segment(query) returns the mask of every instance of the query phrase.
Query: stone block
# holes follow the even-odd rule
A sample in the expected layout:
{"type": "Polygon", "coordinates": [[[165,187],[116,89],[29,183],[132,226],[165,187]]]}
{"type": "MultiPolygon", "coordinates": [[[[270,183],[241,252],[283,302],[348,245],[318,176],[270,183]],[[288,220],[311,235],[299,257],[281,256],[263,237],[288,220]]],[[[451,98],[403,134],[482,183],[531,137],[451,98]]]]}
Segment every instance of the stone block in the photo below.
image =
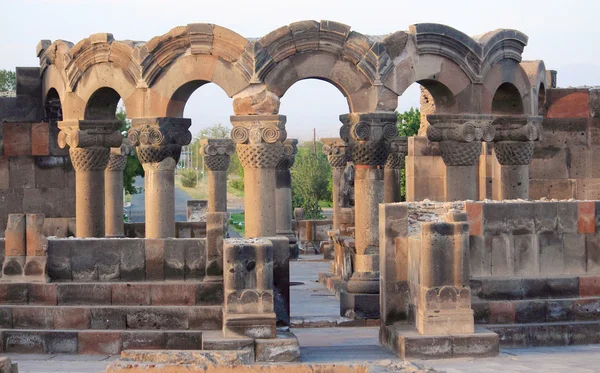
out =
{"type": "Polygon", "coordinates": [[[499,355],[499,336],[495,333],[485,330],[481,330],[472,335],[454,335],[452,339],[452,358],[471,357],[493,357],[499,355]]]}
{"type": "Polygon", "coordinates": [[[469,238],[470,244],[470,269],[471,275],[475,277],[484,276],[491,276],[492,266],[491,247],[486,245],[484,237],[480,236],[472,236],[469,238]]]}
{"type": "Polygon", "coordinates": [[[518,276],[528,276],[537,275],[539,272],[539,266],[538,257],[539,249],[537,243],[537,235],[533,234],[525,234],[521,235],[512,235],[512,244],[514,252],[514,274],[518,276]]]}
{"type": "Polygon", "coordinates": [[[407,335],[409,333],[402,333],[400,336],[400,345],[401,343],[400,356],[404,359],[433,359],[431,358],[442,359],[452,357],[452,336],[425,336],[414,333],[407,335]]]}
{"type": "Polygon", "coordinates": [[[536,145],[533,158],[530,164],[530,178],[535,179],[569,179],[569,174],[568,166],[569,160],[569,153],[567,148],[561,148],[553,146],[550,146],[540,143],[536,145]]]}
{"type": "Polygon", "coordinates": [[[31,154],[35,156],[46,156],[50,155],[50,134],[49,123],[42,122],[40,123],[33,123],[31,129],[31,154]]]}
{"type": "Polygon", "coordinates": [[[546,322],[553,322],[574,321],[574,311],[573,313],[574,302],[571,300],[550,300],[546,302],[546,322]]]}
{"type": "Polygon", "coordinates": [[[151,285],[147,284],[112,284],[111,289],[111,305],[118,305],[139,306],[152,304],[151,299],[151,285]]]}
{"type": "Polygon", "coordinates": [[[189,308],[189,329],[200,330],[217,330],[222,329],[223,323],[223,312],[222,307],[219,306],[215,307],[197,307],[189,308]]]}
{"type": "Polygon", "coordinates": [[[8,217],[8,223],[5,232],[5,256],[8,257],[26,256],[26,219],[24,214],[10,214],[8,217]]]}
{"type": "Polygon", "coordinates": [[[563,242],[562,235],[555,233],[543,233],[538,235],[538,239],[540,254],[539,252],[540,274],[545,275],[561,274],[564,270],[563,247],[563,242]]]}
{"type": "Polygon", "coordinates": [[[26,329],[52,329],[54,325],[53,312],[51,308],[43,307],[19,307],[13,309],[13,328],[26,329]]]}
{"type": "Polygon", "coordinates": [[[58,300],[58,305],[107,305],[111,304],[111,286],[108,284],[62,284],[58,288],[57,296],[58,300]]]}
{"type": "Polygon", "coordinates": [[[585,274],[587,265],[585,234],[573,233],[565,233],[563,236],[563,259],[564,261],[563,274],[585,274]]]}
{"type": "Polygon", "coordinates": [[[222,331],[218,331],[206,331],[202,333],[202,350],[229,350],[227,351],[242,350],[250,351],[254,352],[254,339],[246,337],[232,338],[224,338],[222,331]]]}
{"type": "Polygon", "coordinates": [[[164,242],[164,270],[165,280],[184,280],[185,276],[185,246],[180,244],[178,240],[166,239],[164,242]]]}
{"type": "Polygon", "coordinates": [[[578,229],[578,215],[579,207],[577,202],[561,202],[557,204],[558,226],[557,232],[562,233],[577,233],[578,229]]]}
{"type": "Polygon", "coordinates": [[[4,353],[42,354],[46,353],[44,337],[45,333],[39,331],[33,332],[25,332],[17,330],[4,331],[4,353]]]}
{"type": "Polygon", "coordinates": [[[516,313],[515,302],[509,302],[511,301],[503,302],[489,302],[489,324],[511,324],[515,322],[516,313]]]}
{"type": "Polygon", "coordinates": [[[600,276],[580,276],[579,279],[579,297],[585,297],[600,296],[600,276]]]}
{"type": "Polygon", "coordinates": [[[0,195],[0,209],[3,213],[0,217],[1,222],[3,223],[2,226],[6,226],[7,220],[5,214],[18,213],[22,213],[24,210],[24,189],[20,188],[15,188],[11,187],[8,189],[4,189],[0,195]]]}
{"type": "Polygon", "coordinates": [[[10,172],[9,185],[10,188],[25,188],[23,189],[35,188],[35,166],[33,157],[13,157],[9,159],[9,174],[10,172]]]}
{"type": "Polygon", "coordinates": [[[9,188],[10,187],[9,176],[10,178],[9,167],[9,159],[4,157],[0,157],[0,190],[4,190],[9,188]]]}
{"type": "Polygon", "coordinates": [[[54,329],[89,329],[90,325],[91,315],[89,308],[85,307],[60,307],[53,310],[54,329]]]}
{"type": "Polygon", "coordinates": [[[164,283],[162,284],[153,284],[150,286],[151,292],[151,301],[152,305],[183,305],[192,306],[196,304],[196,284],[191,283],[187,284],[183,283],[179,284],[174,284],[164,283]]]}
{"type": "Polygon", "coordinates": [[[521,299],[523,296],[523,280],[516,278],[489,278],[487,279],[482,279],[480,287],[481,290],[477,291],[477,295],[482,299],[497,300],[508,300],[521,299]]]}
{"type": "MultiPolygon", "coordinates": [[[[121,247],[122,243],[117,240],[112,240],[106,239],[97,243],[101,248],[96,254],[96,263],[98,274],[98,279],[101,281],[118,281],[121,277],[121,247]]],[[[123,249],[127,251],[127,248],[123,249]]]]}
{"type": "Polygon", "coordinates": [[[186,280],[197,279],[203,278],[205,274],[206,260],[206,239],[190,239],[184,241],[185,247],[185,256],[184,275],[186,280]]]}
{"type": "Polygon", "coordinates": [[[67,158],[61,157],[45,157],[43,158],[36,158],[35,165],[36,165],[35,172],[35,188],[66,188],[66,162],[69,162],[67,158]]]}
{"type": "Polygon", "coordinates": [[[142,329],[146,330],[159,329],[166,329],[170,330],[177,329],[188,329],[188,313],[186,309],[182,308],[167,308],[150,307],[143,309],[129,310],[126,314],[126,324],[128,329],[142,329]]]}
{"type": "Polygon", "coordinates": [[[523,301],[515,303],[515,323],[538,323],[545,322],[546,318],[546,301],[523,301]]]}
{"type": "Polygon", "coordinates": [[[547,117],[550,118],[583,118],[589,116],[589,93],[587,89],[561,89],[548,91],[549,95],[547,97],[548,106],[547,117]]]}
{"type": "Polygon", "coordinates": [[[507,216],[507,227],[509,232],[515,235],[530,234],[535,233],[535,229],[533,217],[535,215],[534,208],[534,204],[530,203],[509,202],[505,202],[506,207],[510,213],[507,216]]]}
{"type": "Polygon", "coordinates": [[[483,227],[484,235],[499,235],[508,233],[508,228],[507,217],[511,215],[511,206],[503,203],[490,203],[488,204],[483,204],[482,210],[483,218],[483,227]]]}
{"type": "Polygon", "coordinates": [[[90,329],[95,329],[104,330],[108,329],[117,330],[121,330],[126,329],[126,314],[125,309],[118,307],[107,308],[101,307],[94,307],[90,309],[90,314],[91,320],[90,325],[90,329]]]}
{"type": "Polygon", "coordinates": [[[144,239],[145,251],[145,260],[146,264],[145,271],[146,281],[161,281],[165,279],[165,258],[164,253],[165,239],[144,239]]]}
{"type": "Polygon", "coordinates": [[[72,269],[71,260],[73,243],[68,240],[56,240],[50,239],[48,242],[48,273],[50,278],[54,280],[72,280],[72,269]]]}
{"type": "Polygon", "coordinates": [[[465,208],[468,218],[470,230],[470,236],[483,236],[483,216],[482,218],[483,204],[481,203],[475,203],[467,202],[465,204],[465,208]]]}
{"type": "Polygon", "coordinates": [[[29,288],[27,283],[0,283],[0,304],[27,304],[28,300],[29,288]]]}
{"type": "Polygon", "coordinates": [[[493,276],[506,276],[513,275],[514,271],[513,265],[514,259],[513,247],[511,244],[511,236],[506,234],[502,234],[498,235],[486,235],[484,239],[486,247],[491,247],[491,272],[493,276]]]}
{"type": "Polygon", "coordinates": [[[576,321],[597,321],[600,317],[600,299],[578,299],[574,301],[574,315],[576,321]]]}
{"type": "MultiPolygon", "coordinates": [[[[131,240],[125,240],[129,244],[125,247],[121,247],[120,254],[121,252],[120,261],[120,277],[121,281],[141,281],[145,280],[145,247],[143,239],[133,239],[131,240]]],[[[112,241],[116,245],[123,244],[121,240],[113,239],[112,241]]]]}
{"type": "Polygon", "coordinates": [[[380,294],[359,294],[344,292],[342,292],[340,296],[340,315],[353,319],[379,319],[380,317],[379,301],[380,294]]]}
{"type": "Polygon", "coordinates": [[[74,245],[72,246],[71,259],[71,263],[72,277],[74,281],[99,281],[98,270],[98,259],[101,254],[101,246],[98,239],[79,239],[77,240],[72,240],[74,245]]]}
{"type": "Polygon", "coordinates": [[[84,330],[78,332],[78,354],[91,355],[117,355],[121,350],[121,331],[102,331],[84,330]]]}
{"type": "Polygon", "coordinates": [[[596,202],[591,201],[578,202],[578,233],[596,233],[596,217],[595,208],[596,202]]]}
{"type": "Polygon", "coordinates": [[[35,305],[51,305],[49,306],[57,305],[57,284],[44,284],[28,283],[28,303],[35,305]]]}
{"type": "Polygon", "coordinates": [[[490,323],[490,307],[488,302],[480,302],[476,303],[472,303],[471,307],[473,310],[474,320],[475,324],[486,324],[490,323]]]}
{"type": "Polygon", "coordinates": [[[196,305],[219,305],[223,304],[224,300],[224,294],[223,283],[219,282],[205,282],[197,284],[196,290],[196,305]]]}
{"type": "Polygon", "coordinates": [[[3,123],[3,131],[4,153],[4,157],[28,156],[32,155],[32,123],[3,123]]]}
{"type": "Polygon", "coordinates": [[[261,314],[223,314],[223,334],[225,338],[242,337],[248,337],[256,339],[266,339],[273,338],[276,334],[276,317],[274,313],[270,314],[265,313],[261,314]]]}
{"type": "Polygon", "coordinates": [[[63,188],[40,188],[36,189],[23,189],[23,210],[25,211],[44,214],[48,216],[74,216],[74,210],[71,214],[70,205],[74,206],[74,201],[67,201],[66,196],[67,190],[63,188]]]}
{"type": "Polygon", "coordinates": [[[537,278],[526,278],[522,280],[523,294],[523,299],[534,298],[562,298],[577,297],[579,292],[578,278],[574,277],[540,278],[537,278]]]}
{"type": "Polygon", "coordinates": [[[0,307],[0,328],[5,329],[12,329],[13,327],[13,311],[12,313],[13,308],[9,307],[0,307]]]}
{"type": "Polygon", "coordinates": [[[183,332],[165,332],[165,349],[170,350],[202,350],[202,333],[198,332],[192,332],[187,331],[183,332]]]}
{"type": "Polygon", "coordinates": [[[166,344],[165,338],[165,334],[159,331],[155,332],[149,331],[122,331],[122,350],[141,349],[164,349],[166,344]]]}
{"type": "Polygon", "coordinates": [[[300,350],[298,341],[295,335],[289,332],[278,332],[275,339],[255,339],[255,358],[256,362],[293,362],[299,360],[300,356],[300,350]]]}
{"type": "Polygon", "coordinates": [[[548,233],[553,233],[557,231],[558,225],[558,203],[548,202],[541,203],[534,203],[534,214],[535,230],[537,234],[548,233]]]}
{"type": "Polygon", "coordinates": [[[600,343],[600,323],[594,322],[581,322],[577,323],[572,323],[568,324],[568,330],[570,338],[570,345],[592,344],[596,344],[600,343]]]}

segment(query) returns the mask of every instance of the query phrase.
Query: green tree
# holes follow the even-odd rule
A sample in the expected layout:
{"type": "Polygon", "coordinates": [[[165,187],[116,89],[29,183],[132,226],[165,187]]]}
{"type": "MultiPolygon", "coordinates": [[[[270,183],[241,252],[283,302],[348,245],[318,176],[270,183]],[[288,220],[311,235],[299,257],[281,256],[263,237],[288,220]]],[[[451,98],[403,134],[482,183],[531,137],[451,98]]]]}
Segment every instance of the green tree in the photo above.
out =
{"type": "MultiPolygon", "coordinates": [[[[402,113],[396,111],[399,136],[411,137],[417,135],[420,127],[420,113],[419,109],[411,108],[409,110],[402,113]]],[[[403,168],[400,175],[401,195],[403,201],[406,200],[406,185],[405,168],[403,168]]]]}
{"type": "Polygon", "coordinates": [[[4,69],[0,69],[0,92],[12,91],[16,89],[16,75],[15,71],[6,70],[4,69]]]}
{"type": "Polygon", "coordinates": [[[294,165],[291,170],[292,176],[292,203],[293,207],[302,207],[305,211],[305,216],[309,219],[318,219],[323,217],[321,208],[319,204],[322,201],[327,201],[331,199],[331,192],[329,187],[331,178],[331,168],[326,156],[322,153],[323,144],[318,141],[315,153],[312,143],[306,143],[298,147],[294,165]]]}
{"type": "MultiPolygon", "coordinates": [[[[144,171],[135,151],[134,154],[127,157],[126,166],[124,170],[124,176],[123,181],[124,189],[127,194],[135,194],[140,192],[140,190],[134,186],[134,181],[137,176],[141,176],[144,177],[144,171]]],[[[127,118],[124,107],[120,107],[116,114],[117,119],[121,122],[121,126],[119,130],[123,135],[125,137],[127,137],[128,132],[131,127],[131,122],[127,118]]]]}

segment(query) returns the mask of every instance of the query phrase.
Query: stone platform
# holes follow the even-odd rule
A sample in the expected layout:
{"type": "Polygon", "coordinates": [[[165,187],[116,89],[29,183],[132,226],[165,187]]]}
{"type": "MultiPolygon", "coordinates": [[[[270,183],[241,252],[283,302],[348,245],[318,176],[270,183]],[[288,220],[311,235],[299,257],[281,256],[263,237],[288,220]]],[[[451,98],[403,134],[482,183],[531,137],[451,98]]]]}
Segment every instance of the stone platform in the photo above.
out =
{"type": "Polygon", "coordinates": [[[425,335],[419,334],[414,326],[408,325],[382,325],[380,332],[380,343],[388,348],[403,359],[436,359],[466,357],[488,357],[497,356],[499,352],[499,338],[497,334],[486,329],[480,328],[476,328],[474,334],[432,335],[425,335]]]}

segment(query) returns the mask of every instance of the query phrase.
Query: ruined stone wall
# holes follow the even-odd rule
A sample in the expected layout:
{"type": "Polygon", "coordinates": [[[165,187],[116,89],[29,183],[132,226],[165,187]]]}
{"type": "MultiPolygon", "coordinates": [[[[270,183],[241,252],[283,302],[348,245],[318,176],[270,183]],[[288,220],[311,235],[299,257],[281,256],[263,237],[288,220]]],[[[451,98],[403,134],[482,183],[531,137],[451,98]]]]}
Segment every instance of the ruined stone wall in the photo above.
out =
{"type": "Polygon", "coordinates": [[[551,277],[569,275],[600,274],[600,225],[600,202],[594,201],[506,201],[502,202],[466,202],[466,210],[470,224],[470,264],[472,277],[551,277]]]}
{"type": "Polygon", "coordinates": [[[543,197],[561,199],[600,199],[600,169],[597,164],[600,159],[600,88],[569,88],[567,89],[547,89],[546,111],[543,123],[544,132],[541,141],[536,143],[534,154],[530,169],[530,195],[533,200],[543,197]]]}

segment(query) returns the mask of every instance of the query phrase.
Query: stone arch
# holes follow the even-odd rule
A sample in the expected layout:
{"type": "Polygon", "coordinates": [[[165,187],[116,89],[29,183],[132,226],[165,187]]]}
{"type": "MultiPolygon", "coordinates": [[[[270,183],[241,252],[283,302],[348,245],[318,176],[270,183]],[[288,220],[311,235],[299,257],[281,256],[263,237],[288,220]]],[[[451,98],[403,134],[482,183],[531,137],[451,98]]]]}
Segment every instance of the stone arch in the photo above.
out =
{"type": "Polygon", "coordinates": [[[531,83],[525,71],[520,64],[513,60],[505,59],[492,66],[485,78],[481,96],[481,112],[486,114],[491,113],[499,113],[515,115],[533,115],[533,109],[531,83]],[[507,100],[503,105],[500,100],[507,100]]]}
{"type": "Polygon", "coordinates": [[[520,65],[526,73],[530,83],[531,89],[530,97],[531,107],[528,113],[531,115],[543,115],[545,111],[546,89],[548,84],[545,65],[543,61],[536,60],[538,61],[522,61],[520,65]]]}
{"type": "Polygon", "coordinates": [[[118,104],[121,99],[121,97],[117,91],[109,87],[101,87],[94,92],[87,101],[84,115],[84,119],[89,120],[114,120],[116,113],[118,104]]]}
{"type": "Polygon", "coordinates": [[[264,82],[269,91],[281,98],[295,82],[306,79],[317,79],[326,81],[334,85],[347,98],[350,112],[365,112],[377,110],[380,92],[374,87],[391,68],[389,56],[381,43],[357,32],[351,31],[349,26],[331,21],[302,21],[278,28],[258,40],[255,45],[256,65],[255,72],[258,79],[264,82]]]}
{"type": "Polygon", "coordinates": [[[56,89],[52,87],[46,93],[44,97],[44,121],[55,125],[59,122],[63,120],[63,109],[60,95],[56,89]]]}

